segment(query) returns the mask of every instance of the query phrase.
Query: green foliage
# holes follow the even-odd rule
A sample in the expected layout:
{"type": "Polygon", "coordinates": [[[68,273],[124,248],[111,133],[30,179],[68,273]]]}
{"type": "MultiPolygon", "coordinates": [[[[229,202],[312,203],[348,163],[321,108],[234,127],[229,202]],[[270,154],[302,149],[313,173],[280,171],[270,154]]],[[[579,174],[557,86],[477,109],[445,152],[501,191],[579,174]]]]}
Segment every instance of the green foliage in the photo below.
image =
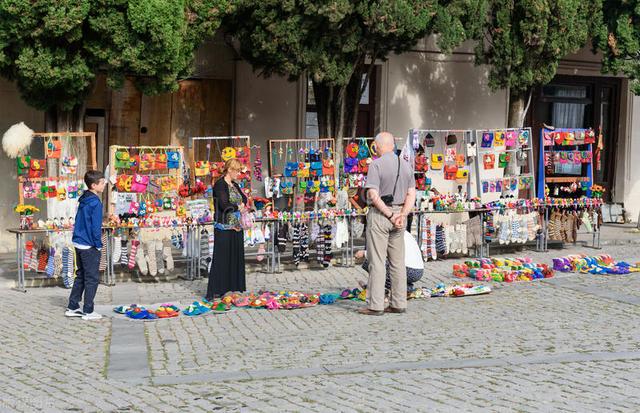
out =
{"type": "Polygon", "coordinates": [[[214,33],[224,12],[228,11],[231,0],[5,0],[0,3],[0,75],[16,82],[26,102],[35,108],[46,110],[55,107],[62,110],[69,110],[81,104],[90,92],[92,83],[98,73],[106,73],[111,86],[120,86],[125,76],[135,76],[139,88],[147,95],[175,90],[179,78],[187,76],[191,68],[194,52],[201,41],[214,33]]]}
{"type": "Polygon", "coordinates": [[[568,54],[575,52],[588,43],[592,17],[599,11],[598,1],[572,0],[486,0],[485,13],[486,19],[480,19],[476,16],[470,15],[466,25],[478,42],[476,48],[476,63],[489,65],[489,84],[492,89],[508,88],[513,93],[524,93],[534,86],[545,84],[552,80],[556,73],[559,61],[568,54]]]}
{"type": "Polygon", "coordinates": [[[640,2],[636,0],[603,0],[602,13],[598,16],[597,23],[594,28],[593,39],[594,47],[603,53],[603,71],[616,74],[622,73],[632,79],[632,90],[636,95],[640,94],[640,2]]]}
{"type": "Polygon", "coordinates": [[[400,53],[415,45],[419,39],[438,26],[444,34],[442,44],[447,48],[463,39],[463,30],[460,22],[445,14],[446,7],[435,0],[419,1],[415,0],[266,0],[258,2],[251,0],[238,0],[236,10],[224,23],[225,29],[239,41],[241,55],[266,77],[275,74],[295,79],[305,72],[315,81],[333,85],[346,85],[363,57],[384,59],[392,52],[400,53]]]}

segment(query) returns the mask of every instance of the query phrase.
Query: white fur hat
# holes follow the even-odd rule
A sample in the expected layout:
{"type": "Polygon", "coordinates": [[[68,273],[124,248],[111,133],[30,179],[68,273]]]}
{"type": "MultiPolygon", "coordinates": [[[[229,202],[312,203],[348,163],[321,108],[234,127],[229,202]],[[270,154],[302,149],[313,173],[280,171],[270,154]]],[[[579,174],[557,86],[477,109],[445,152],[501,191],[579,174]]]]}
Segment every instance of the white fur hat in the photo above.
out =
{"type": "Polygon", "coordinates": [[[8,157],[14,159],[26,153],[32,141],[34,131],[24,124],[23,121],[12,126],[3,134],[2,144],[3,148],[8,157]]]}

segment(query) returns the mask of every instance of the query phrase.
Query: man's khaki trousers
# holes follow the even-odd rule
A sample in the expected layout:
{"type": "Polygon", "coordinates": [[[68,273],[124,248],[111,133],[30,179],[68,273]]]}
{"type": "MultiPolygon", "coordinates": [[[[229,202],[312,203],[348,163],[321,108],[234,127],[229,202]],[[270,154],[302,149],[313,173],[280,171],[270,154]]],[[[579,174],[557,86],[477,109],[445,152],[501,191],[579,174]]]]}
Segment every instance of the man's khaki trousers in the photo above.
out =
{"type": "MultiPolygon", "coordinates": [[[[404,258],[404,229],[395,228],[392,222],[384,216],[374,207],[370,207],[367,217],[366,244],[369,267],[369,277],[367,294],[369,310],[384,311],[385,284],[386,274],[386,261],[388,261],[391,281],[391,289],[390,306],[399,309],[405,309],[407,305],[407,282],[404,258]]],[[[397,213],[401,207],[394,207],[393,211],[397,213]]]]}

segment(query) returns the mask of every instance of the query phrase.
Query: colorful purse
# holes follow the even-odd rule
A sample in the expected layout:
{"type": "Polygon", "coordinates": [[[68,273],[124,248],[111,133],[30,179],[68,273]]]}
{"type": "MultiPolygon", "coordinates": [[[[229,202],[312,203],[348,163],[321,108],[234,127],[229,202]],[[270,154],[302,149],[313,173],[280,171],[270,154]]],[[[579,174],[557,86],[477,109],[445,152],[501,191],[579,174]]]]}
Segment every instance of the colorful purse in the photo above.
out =
{"type": "Polygon", "coordinates": [[[162,170],[167,169],[167,155],[166,153],[157,154],[154,160],[153,168],[157,170],[162,170]]]}
{"type": "Polygon", "coordinates": [[[194,171],[195,176],[205,176],[209,174],[210,172],[210,165],[209,161],[196,161],[194,171]]]}
{"type": "Polygon", "coordinates": [[[298,162],[287,162],[284,169],[284,176],[287,177],[293,177],[297,176],[298,166],[298,162]]]}
{"type": "Polygon", "coordinates": [[[553,136],[552,132],[544,132],[543,135],[543,145],[546,146],[553,146],[554,142],[553,136]]]}
{"type": "Polygon", "coordinates": [[[369,157],[364,159],[360,159],[358,162],[358,169],[359,173],[366,174],[368,174],[369,163],[371,162],[369,157]]]}
{"type": "Polygon", "coordinates": [[[506,134],[505,142],[505,146],[510,147],[512,147],[516,145],[516,143],[517,133],[514,131],[507,131],[506,134]]]}
{"type": "Polygon", "coordinates": [[[457,183],[464,183],[468,182],[468,177],[469,173],[468,169],[461,168],[457,170],[456,174],[455,179],[457,183]]]}
{"type": "Polygon", "coordinates": [[[228,161],[228,160],[236,158],[236,151],[237,150],[232,147],[224,147],[221,153],[221,157],[224,162],[228,161]]]}
{"type": "Polygon", "coordinates": [[[54,139],[47,141],[46,154],[46,158],[53,159],[59,159],[61,155],[61,143],[58,139],[52,140],[54,139]]]}
{"type": "Polygon", "coordinates": [[[46,161],[43,159],[31,159],[30,162],[30,166],[28,176],[30,178],[39,178],[43,177],[45,173],[45,169],[46,161]]]}
{"type": "Polygon", "coordinates": [[[130,155],[128,151],[126,150],[118,150],[115,154],[115,168],[129,168],[130,166],[130,155]]]}
{"type": "Polygon", "coordinates": [[[76,199],[78,196],[78,187],[75,185],[71,185],[67,187],[67,198],[70,199],[76,199]]]}
{"type": "Polygon", "coordinates": [[[443,166],[444,158],[443,154],[437,153],[435,153],[431,155],[431,169],[434,170],[441,170],[443,166]]]}
{"type": "Polygon", "coordinates": [[[482,140],[481,145],[482,148],[491,148],[493,143],[494,136],[492,132],[484,132],[482,136],[482,140]]]}
{"type": "Polygon", "coordinates": [[[435,145],[435,140],[433,136],[429,133],[427,133],[427,134],[424,141],[425,147],[434,147],[435,145]]]}
{"type": "Polygon", "coordinates": [[[248,147],[236,147],[235,150],[235,158],[239,160],[240,162],[246,166],[249,166],[250,160],[250,148],[248,147]]]}
{"type": "Polygon", "coordinates": [[[300,162],[298,165],[298,170],[297,177],[300,178],[308,178],[310,175],[310,163],[300,162]]]}
{"type": "Polygon", "coordinates": [[[346,149],[346,153],[348,157],[353,158],[357,158],[358,156],[359,150],[359,146],[356,142],[352,142],[347,145],[346,149]]]}
{"type": "Polygon", "coordinates": [[[345,158],[344,161],[344,172],[347,173],[357,173],[358,171],[358,159],[352,158],[345,158]]]}
{"type": "Polygon", "coordinates": [[[457,154],[456,157],[456,165],[460,168],[464,167],[466,163],[466,158],[464,154],[457,154]]]}
{"type": "Polygon", "coordinates": [[[499,168],[506,168],[511,158],[511,156],[510,154],[505,152],[506,153],[501,153],[499,154],[498,165],[499,168]]]}
{"type": "Polygon", "coordinates": [[[358,156],[359,159],[364,159],[370,157],[369,150],[368,146],[366,145],[366,141],[362,140],[361,144],[359,145],[358,156]]]}
{"type": "Polygon", "coordinates": [[[530,135],[529,130],[527,129],[523,129],[519,131],[518,138],[519,146],[524,147],[529,145],[530,135]]]}
{"type": "Polygon", "coordinates": [[[149,176],[143,175],[135,174],[131,185],[131,191],[133,192],[140,193],[144,193],[146,190],[149,183],[149,176]]]}
{"type": "Polygon", "coordinates": [[[153,169],[154,167],[155,157],[153,154],[149,153],[145,153],[140,155],[140,160],[138,170],[142,172],[149,171],[153,169]]]}
{"type": "Polygon", "coordinates": [[[445,165],[444,168],[444,179],[447,180],[455,180],[458,169],[458,167],[454,165],[445,165]]]}
{"type": "Polygon", "coordinates": [[[72,175],[76,174],[77,170],[78,161],[76,157],[74,156],[70,156],[68,157],[64,157],[62,161],[61,170],[61,174],[66,175],[72,175]]]}
{"type": "Polygon", "coordinates": [[[427,172],[428,170],[427,158],[424,154],[420,154],[416,156],[415,161],[415,171],[418,172],[427,172]]]}
{"type": "Polygon", "coordinates": [[[584,144],[594,144],[596,140],[595,135],[595,131],[591,129],[590,129],[586,131],[584,138],[584,144]]]}
{"type": "Polygon", "coordinates": [[[483,159],[484,169],[487,170],[494,169],[495,165],[495,154],[484,154],[483,159]]]}
{"type": "Polygon", "coordinates": [[[181,161],[180,153],[175,151],[171,151],[167,152],[167,168],[170,169],[179,169],[180,167],[180,159],[181,161]]]}
{"type": "MultiPolygon", "coordinates": [[[[326,159],[322,161],[322,174],[325,175],[334,175],[335,173],[335,165],[333,160],[329,159],[326,159]]],[[[367,155],[368,153],[368,148],[367,150],[367,155]]],[[[366,145],[365,148],[367,148],[366,145]]]]}
{"type": "Polygon", "coordinates": [[[16,159],[17,163],[17,173],[19,176],[23,176],[28,175],[30,169],[30,165],[31,157],[27,155],[28,156],[23,156],[19,157],[16,159]]]}
{"type": "Polygon", "coordinates": [[[116,181],[116,189],[120,192],[130,192],[132,191],[132,187],[133,175],[127,175],[121,174],[123,175],[118,175],[116,181]]]}
{"type": "Polygon", "coordinates": [[[505,144],[505,132],[500,131],[496,131],[494,135],[494,146],[504,146],[505,144]]]}
{"type": "Polygon", "coordinates": [[[317,161],[315,162],[311,162],[311,166],[310,164],[311,170],[311,176],[322,176],[322,163],[321,161],[317,161]]]}
{"type": "Polygon", "coordinates": [[[67,193],[65,188],[63,187],[59,187],[57,190],[57,198],[59,201],[63,201],[67,199],[67,193]]]}
{"type": "Polygon", "coordinates": [[[23,197],[26,199],[32,199],[36,198],[35,189],[33,184],[29,181],[26,181],[23,187],[23,197]]]}

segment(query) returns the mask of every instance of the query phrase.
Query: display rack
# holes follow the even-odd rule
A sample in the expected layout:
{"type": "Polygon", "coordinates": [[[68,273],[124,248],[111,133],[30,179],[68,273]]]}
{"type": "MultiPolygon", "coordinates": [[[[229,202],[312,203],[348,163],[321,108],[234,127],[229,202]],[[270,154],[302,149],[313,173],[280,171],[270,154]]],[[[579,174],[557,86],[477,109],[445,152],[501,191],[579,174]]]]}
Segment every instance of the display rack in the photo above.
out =
{"type": "Polygon", "coordinates": [[[536,197],[532,140],[531,128],[503,128],[501,129],[488,129],[475,131],[476,160],[477,192],[483,204],[493,202],[502,198],[519,199],[531,199],[536,197]]]}
{"type": "Polygon", "coordinates": [[[123,203],[137,203],[137,212],[131,210],[128,214],[143,217],[150,215],[154,212],[165,212],[169,215],[179,215],[181,201],[178,195],[178,190],[183,181],[184,159],[183,146],[126,146],[112,145],[109,149],[109,156],[111,168],[111,179],[115,178],[115,185],[108,185],[108,197],[109,201],[108,214],[122,215],[123,203]],[[140,212],[143,206],[147,213],[140,212]]]}
{"type": "MultiPolygon", "coordinates": [[[[348,187],[353,188],[361,187],[365,184],[369,166],[373,160],[378,158],[375,147],[375,137],[348,137],[343,139],[343,145],[344,151],[342,164],[339,169],[340,183],[340,187],[344,188],[348,187]]],[[[395,138],[397,148],[404,140],[404,138],[395,138]]]]}
{"type": "Polygon", "coordinates": [[[562,128],[552,129],[542,128],[540,136],[538,167],[538,189],[537,194],[538,198],[552,197],[556,198],[578,198],[583,195],[591,198],[591,188],[593,184],[593,149],[592,145],[595,141],[595,132],[591,129],[584,129],[562,128]],[[545,193],[549,187],[549,194],[545,193]]]}
{"type": "Polygon", "coordinates": [[[260,159],[260,146],[251,147],[250,136],[215,136],[213,137],[193,137],[189,139],[190,176],[194,179],[194,183],[202,182],[209,192],[215,179],[221,175],[226,160],[231,159],[238,159],[246,168],[238,178],[238,184],[249,199],[252,194],[252,153],[254,149],[258,149],[254,157],[255,161],[260,159]]]}
{"type": "Polygon", "coordinates": [[[22,156],[17,159],[18,173],[18,195],[19,203],[23,204],[25,199],[60,199],[60,200],[79,198],[77,192],[83,184],[83,176],[87,169],[97,169],[95,132],[65,132],[55,133],[39,132],[33,134],[33,138],[42,140],[43,148],[41,155],[37,149],[33,154],[22,156]],[[86,150],[82,157],[86,162],[80,165],[78,159],[81,155],[78,151],[84,146],[86,150]],[[73,139],[85,139],[84,144],[73,143],[73,139]],[[64,193],[71,193],[73,198],[65,197],[61,199],[64,188],[64,193]],[[33,170],[34,162],[39,162],[39,170],[33,170]],[[43,186],[48,189],[47,194],[42,190],[43,186]],[[69,186],[76,189],[69,190],[69,186]],[[27,195],[25,198],[25,187],[27,195]],[[60,183],[65,183],[62,187],[60,183]]]}
{"type": "Polygon", "coordinates": [[[274,202],[274,208],[281,210],[312,210],[317,208],[319,201],[321,209],[335,194],[336,188],[335,139],[273,139],[268,141],[269,145],[269,173],[270,179],[265,184],[265,191],[270,194],[274,202]]]}
{"type": "Polygon", "coordinates": [[[413,167],[416,180],[416,189],[420,191],[428,191],[435,188],[440,194],[456,195],[464,193],[468,199],[471,194],[471,175],[467,144],[472,141],[472,130],[411,129],[409,133],[414,149],[417,147],[415,159],[413,167]]]}

